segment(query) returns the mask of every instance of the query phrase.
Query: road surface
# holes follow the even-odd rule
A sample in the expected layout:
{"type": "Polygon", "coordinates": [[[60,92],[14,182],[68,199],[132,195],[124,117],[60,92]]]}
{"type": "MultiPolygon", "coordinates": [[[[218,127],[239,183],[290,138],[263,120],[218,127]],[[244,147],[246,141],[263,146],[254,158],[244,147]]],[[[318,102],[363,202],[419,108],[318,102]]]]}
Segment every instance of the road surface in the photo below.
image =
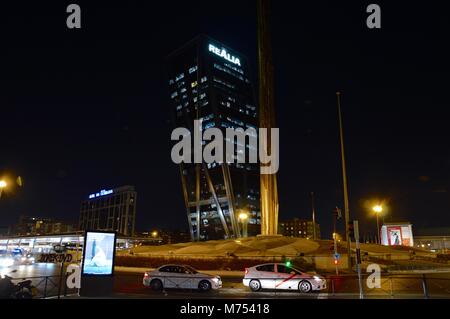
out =
{"type": "MultiPolygon", "coordinates": [[[[359,298],[359,287],[356,276],[346,277],[328,277],[327,289],[318,293],[302,294],[296,291],[274,291],[252,292],[242,284],[242,274],[233,272],[228,275],[224,271],[220,273],[223,283],[223,289],[203,293],[193,290],[167,290],[160,292],[156,292],[142,285],[142,272],[117,271],[114,278],[114,296],[120,298],[211,298],[247,298],[251,299],[266,298],[287,298],[291,299],[304,298],[359,298]]],[[[450,273],[425,274],[426,287],[424,287],[423,274],[411,273],[410,274],[382,275],[381,280],[381,288],[375,289],[368,289],[364,278],[363,283],[364,298],[425,298],[425,290],[430,298],[450,298],[450,273]]],[[[59,288],[60,279],[59,275],[61,270],[59,264],[37,263],[39,264],[14,267],[18,271],[9,275],[17,280],[31,278],[39,293],[39,297],[56,295],[65,291],[59,288]]],[[[0,269],[0,273],[6,273],[12,269],[0,269]]],[[[77,291],[66,291],[69,295],[77,291]]]]}

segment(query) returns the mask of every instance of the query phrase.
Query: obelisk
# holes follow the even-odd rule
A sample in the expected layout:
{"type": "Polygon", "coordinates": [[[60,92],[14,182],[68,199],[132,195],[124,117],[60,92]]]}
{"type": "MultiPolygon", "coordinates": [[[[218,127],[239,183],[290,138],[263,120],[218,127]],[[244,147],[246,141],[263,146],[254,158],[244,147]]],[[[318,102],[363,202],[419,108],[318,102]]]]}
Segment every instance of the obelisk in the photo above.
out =
{"type": "MultiPolygon", "coordinates": [[[[275,128],[274,95],[274,88],[271,39],[270,22],[270,9],[271,1],[267,0],[257,0],[258,30],[259,89],[259,128],[268,128],[268,154],[271,154],[270,128],[275,128]]],[[[279,209],[276,174],[260,174],[261,234],[263,236],[273,236],[278,234],[278,210],[279,209]]]]}

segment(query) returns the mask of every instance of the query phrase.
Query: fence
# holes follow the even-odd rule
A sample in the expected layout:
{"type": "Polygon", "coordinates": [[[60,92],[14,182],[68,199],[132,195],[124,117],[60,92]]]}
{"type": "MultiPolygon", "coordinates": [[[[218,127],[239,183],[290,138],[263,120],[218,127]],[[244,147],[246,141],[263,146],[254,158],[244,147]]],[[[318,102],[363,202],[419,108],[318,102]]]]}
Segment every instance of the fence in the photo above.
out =
{"type": "MultiPolygon", "coordinates": [[[[450,276],[446,278],[438,274],[396,275],[382,274],[379,288],[369,288],[367,282],[369,278],[368,274],[363,274],[361,279],[362,283],[362,294],[366,298],[450,298],[450,276]]],[[[331,276],[326,279],[329,285],[327,292],[332,296],[337,296],[345,294],[359,295],[359,282],[357,276],[352,275],[350,276],[331,276]]]]}
{"type": "Polygon", "coordinates": [[[33,297],[38,299],[43,298],[57,297],[58,298],[78,293],[78,289],[68,289],[66,283],[68,274],[61,276],[59,275],[47,276],[25,277],[15,278],[11,281],[16,284],[24,280],[31,280],[33,288],[33,297]]]}
{"type": "MultiPolygon", "coordinates": [[[[381,274],[380,287],[371,289],[367,286],[368,274],[362,274],[362,289],[364,298],[450,298],[450,276],[446,274],[419,274],[415,275],[387,274],[381,274]]],[[[257,278],[260,283],[264,282],[264,293],[257,292],[253,293],[249,287],[245,287],[242,282],[243,276],[229,275],[222,275],[222,283],[223,289],[206,295],[198,293],[200,278],[188,278],[178,275],[172,275],[163,278],[162,283],[165,288],[182,288],[191,292],[193,297],[206,298],[218,296],[222,298],[241,296],[243,297],[296,298],[301,291],[299,289],[300,279],[273,278],[257,278]]],[[[301,295],[306,298],[360,298],[358,277],[352,273],[351,275],[329,276],[322,276],[326,282],[326,288],[306,294],[301,295]]],[[[78,293],[78,289],[68,289],[66,285],[67,275],[14,278],[14,283],[27,279],[32,280],[35,292],[32,298],[60,298],[78,293]]],[[[142,294],[161,294],[161,292],[150,292],[149,288],[144,287],[142,280],[142,274],[136,274],[116,273],[114,292],[117,293],[137,295],[142,294]]],[[[167,298],[177,298],[177,294],[172,294],[167,298]]]]}
{"type": "MultiPolygon", "coordinates": [[[[176,291],[170,288],[179,288],[190,293],[193,298],[206,298],[215,297],[224,298],[233,297],[256,298],[260,297],[267,298],[298,298],[300,293],[302,298],[360,298],[359,283],[357,275],[321,276],[326,281],[326,288],[308,293],[302,293],[299,287],[301,279],[292,279],[268,277],[256,279],[264,286],[262,292],[252,292],[249,287],[243,286],[243,276],[229,275],[222,275],[222,284],[223,288],[208,295],[201,294],[198,290],[199,280],[175,274],[161,278],[164,288],[169,288],[165,292],[176,291]]],[[[403,275],[381,274],[380,287],[371,289],[366,285],[370,274],[362,274],[362,289],[364,298],[379,298],[383,299],[398,298],[416,299],[441,298],[450,298],[450,276],[446,274],[431,274],[403,275]]],[[[137,295],[141,294],[158,296],[165,293],[145,288],[142,284],[142,274],[124,274],[115,274],[125,285],[116,285],[116,292],[120,293],[137,295]]],[[[177,293],[169,293],[168,298],[178,298],[177,293]]]]}

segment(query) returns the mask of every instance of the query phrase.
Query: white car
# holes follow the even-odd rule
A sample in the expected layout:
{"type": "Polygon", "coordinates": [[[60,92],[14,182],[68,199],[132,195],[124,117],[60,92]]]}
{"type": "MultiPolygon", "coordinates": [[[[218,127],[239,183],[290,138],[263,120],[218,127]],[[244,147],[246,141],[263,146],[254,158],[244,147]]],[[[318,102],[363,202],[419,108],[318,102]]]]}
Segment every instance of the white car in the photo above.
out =
{"type": "Polygon", "coordinates": [[[303,293],[307,293],[313,291],[318,291],[326,289],[326,279],[320,276],[300,271],[282,263],[267,263],[269,264],[264,264],[245,269],[245,275],[243,281],[244,286],[250,287],[251,291],[259,291],[263,289],[297,290],[303,293]]]}
{"type": "Polygon", "coordinates": [[[155,270],[145,272],[143,280],[143,286],[150,287],[154,290],[161,290],[167,288],[190,289],[197,289],[201,291],[208,291],[211,289],[218,289],[222,287],[221,277],[200,273],[190,266],[186,265],[164,265],[155,270]]]}

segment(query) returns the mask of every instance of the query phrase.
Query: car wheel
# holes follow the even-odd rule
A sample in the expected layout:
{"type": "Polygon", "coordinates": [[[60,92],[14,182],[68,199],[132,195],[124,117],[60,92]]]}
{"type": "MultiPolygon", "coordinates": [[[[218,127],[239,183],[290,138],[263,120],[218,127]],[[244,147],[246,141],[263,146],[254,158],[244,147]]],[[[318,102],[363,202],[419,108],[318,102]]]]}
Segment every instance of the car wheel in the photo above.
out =
{"type": "Polygon", "coordinates": [[[298,287],[299,291],[303,293],[307,293],[311,291],[312,290],[312,286],[310,282],[305,280],[300,282],[298,287]]]}
{"type": "Polygon", "coordinates": [[[203,280],[199,282],[198,289],[203,292],[206,292],[210,290],[211,288],[211,283],[207,280],[203,280]]]}
{"type": "Polygon", "coordinates": [[[162,290],[163,286],[162,282],[160,281],[162,280],[157,279],[153,279],[150,283],[150,285],[151,289],[155,291],[159,291],[162,290]]]}
{"type": "Polygon", "coordinates": [[[249,284],[250,289],[255,292],[260,291],[261,289],[261,284],[259,280],[251,280],[249,284]]]}

